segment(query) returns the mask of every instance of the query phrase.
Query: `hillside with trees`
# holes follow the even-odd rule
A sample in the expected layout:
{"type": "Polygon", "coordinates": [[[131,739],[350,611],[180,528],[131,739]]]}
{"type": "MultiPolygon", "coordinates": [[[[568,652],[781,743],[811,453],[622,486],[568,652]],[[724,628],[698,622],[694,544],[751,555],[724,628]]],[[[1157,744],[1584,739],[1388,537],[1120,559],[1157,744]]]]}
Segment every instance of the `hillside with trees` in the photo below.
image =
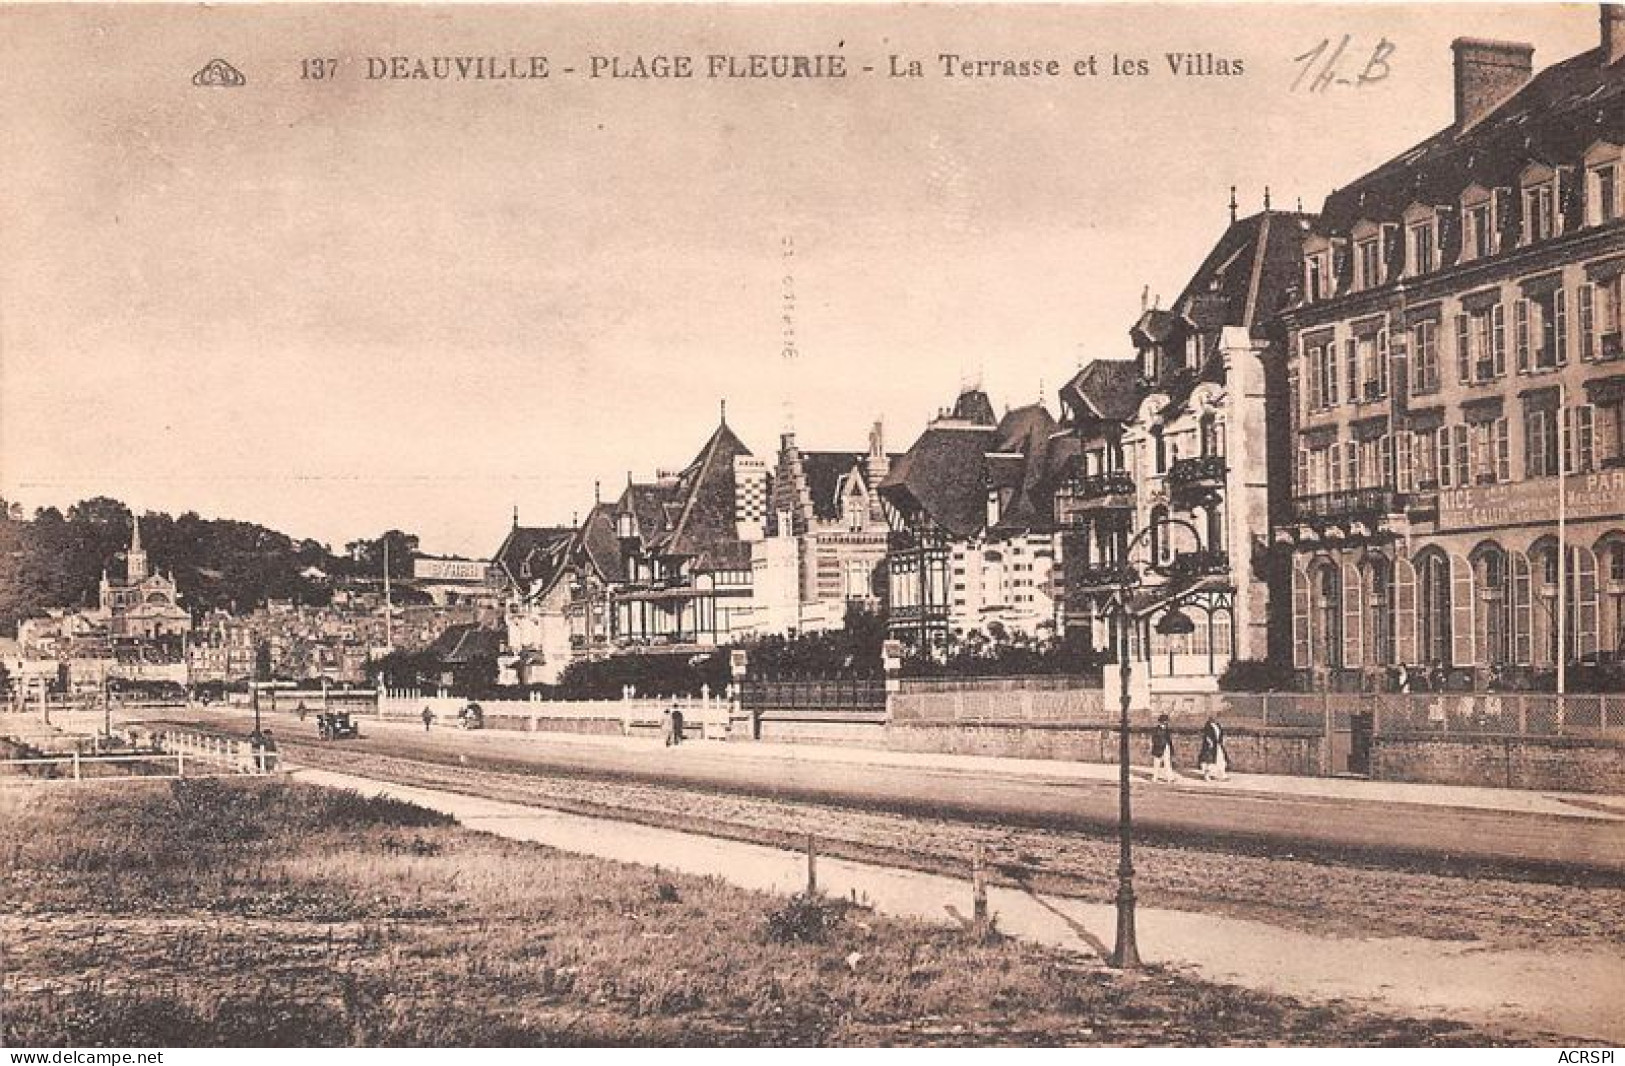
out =
{"type": "MultiPolygon", "coordinates": [[[[247,611],[271,598],[318,605],[330,601],[334,583],[381,578],[382,542],[390,541],[390,570],[395,577],[409,576],[417,537],[397,530],[346,545],[347,555],[334,555],[327,545],[312,539],[300,539],[250,522],[204,518],[190,511],[178,516],[149,511],[140,515],[143,544],[153,569],[173,573],[187,608],[197,615],[217,607],[247,611]]],[[[0,634],[14,635],[18,620],[56,608],[94,607],[103,567],[122,574],[131,529],[131,510],[119,500],[97,496],[66,508],[45,507],[26,518],[19,507],[0,502],[0,634]]]]}

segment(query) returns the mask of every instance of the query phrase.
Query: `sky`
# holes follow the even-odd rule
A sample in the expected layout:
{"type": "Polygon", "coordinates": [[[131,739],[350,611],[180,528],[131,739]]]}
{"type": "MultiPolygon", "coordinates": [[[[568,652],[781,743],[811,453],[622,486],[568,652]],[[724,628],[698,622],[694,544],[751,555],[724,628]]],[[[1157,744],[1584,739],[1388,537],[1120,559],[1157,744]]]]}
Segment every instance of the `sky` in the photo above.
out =
{"type": "Polygon", "coordinates": [[[968,383],[982,383],[999,409],[1046,399],[1088,359],[1124,357],[1144,289],[1168,303],[1226,227],[1231,185],[1242,211],[1305,206],[1451,122],[1451,39],[1471,35],[1532,42],[1537,69],[1596,45],[1595,5],[1107,5],[1034,6],[96,6],[0,7],[0,498],[32,508],[110,494],[137,508],[243,519],[334,544],[396,527],[419,533],[426,551],[489,556],[511,523],[565,524],[625,485],[689,463],[721,415],[757,455],[771,456],[788,424],[803,448],[863,450],[876,419],[898,452],[968,383]],[[841,54],[851,73],[842,80],[587,79],[590,56],[694,55],[754,53],[841,54]],[[548,79],[473,82],[367,79],[368,56],[547,56],[548,79]],[[1306,92],[1298,56],[1348,35],[1338,72],[1354,82],[1381,41],[1390,43],[1386,78],[1306,92]],[[944,77],[938,54],[1061,60],[1059,78],[944,77]],[[1242,61],[1240,76],[1173,77],[1164,55],[1174,51],[1242,61]],[[217,56],[244,73],[243,87],[195,87],[191,75],[217,56]],[[891,55],[924,60],[925,78],[890,78],[891,55]],[[337,58],[335,78],[301,78],[302,59],[337,58]],[[1147,59],[1145,76],[1111,76],[1112,56],[1147,59]],[[787,288],[797,356],[783,357],[787,288]],[[1073,63],[1093,54],[1099,74],[1072,75],[1073,63]]]}

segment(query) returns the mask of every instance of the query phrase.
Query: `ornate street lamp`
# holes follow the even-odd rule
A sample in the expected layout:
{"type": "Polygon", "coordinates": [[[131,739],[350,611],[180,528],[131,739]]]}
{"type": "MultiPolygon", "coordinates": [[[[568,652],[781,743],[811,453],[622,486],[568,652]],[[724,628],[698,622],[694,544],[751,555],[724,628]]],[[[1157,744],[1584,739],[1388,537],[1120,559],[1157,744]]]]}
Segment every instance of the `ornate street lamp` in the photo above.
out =
{"type": "MultiPolygon", "coordinates": [[[[1141,965],[1137,946],[1133,879],[1130,753],[1131,673],[1130,657],[1131,595],[1139,583],[1139,572],[1127,561],[1140,541],[1160,526],[1179,525],[1189,530],[1200,549],[1200,537],[1194,526],[1180,519],[1169,518],[1144,528],[1124,546],[1122,557],[1125,561],[1119,592],[1118,643],[1120,685],[1119,706],[1119,848],[1118,885],[1116,895],[1116,943],[1108,965],[1121,969],[1135,969],[1141,965]]],[[[1154,626],[1164,636],[1187,635],[1195,631],[1195,623],[1175,606],[1170,606],[1154,626]]],[[[1148,568],[1161,573],[1161,568],[1153,562],[1148,568]]]]}

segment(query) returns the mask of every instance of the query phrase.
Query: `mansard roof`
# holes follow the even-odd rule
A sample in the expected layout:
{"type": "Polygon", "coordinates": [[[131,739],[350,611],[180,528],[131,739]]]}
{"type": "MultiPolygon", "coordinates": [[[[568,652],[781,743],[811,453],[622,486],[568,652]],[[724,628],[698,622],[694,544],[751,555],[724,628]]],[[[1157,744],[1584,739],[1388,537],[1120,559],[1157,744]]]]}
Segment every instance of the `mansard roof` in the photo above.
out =
{"type": "Polygon", "coordinates": [[[1599,139],[1619,143],[1625,139],[1625,63],[1605,64],[1599,47],[1550,66],[1480,120],[1463,129],[1449,126],[1326,197],[1319,228],[1325,233],[1346,234],[1359,220],[1396,221],[1413,201],[1445,207],[1457,202],[1463,190],[1475,183],[1485,188],[1514,187],[1523,168],[1533,161],[1577,167],[1589,147],[1599,139]]]}
{"type": "Polygon", "coordinates": [[[934,421],[907,452],[895,461],[880,487],[881,495],[906,508],[919,510],[950,535],[957,537],[972,537],[986,528],[989,490],[999,490],[1003,504],[996,531],[1052,528],[1053,508],[1046,459],[1056,422],[1040,403],[1009,411],[998,425],[974,423],[956,417],[934,421]]]}

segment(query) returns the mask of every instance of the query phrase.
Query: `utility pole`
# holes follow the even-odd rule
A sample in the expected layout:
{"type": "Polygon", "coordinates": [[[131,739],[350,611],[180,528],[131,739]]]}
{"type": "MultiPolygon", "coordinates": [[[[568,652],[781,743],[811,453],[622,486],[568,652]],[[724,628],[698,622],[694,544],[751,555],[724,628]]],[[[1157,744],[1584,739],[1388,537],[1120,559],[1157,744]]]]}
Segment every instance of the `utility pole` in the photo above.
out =
{"type": "Polygon", "coordinates": [[[383,540],[383,581],[385,600],[386,650],[393,650],[392,605],[391,596],[390,573],[389,542],[386,534],[383,540]]]}
{"type": "Polygon", "coordinates": [[[1563,383],[1559,381],[1557,424],[1558,505],[1557,522],[1557,582],[1556,599],[1557,607],[1556,692],[1561,713],[1562,701],[1566,691],[1567,631],[1567,591],[1568,547],[1566,541],[1566,469],[1570,442],[1567,427],[1566,389],[1563,383]]]}

